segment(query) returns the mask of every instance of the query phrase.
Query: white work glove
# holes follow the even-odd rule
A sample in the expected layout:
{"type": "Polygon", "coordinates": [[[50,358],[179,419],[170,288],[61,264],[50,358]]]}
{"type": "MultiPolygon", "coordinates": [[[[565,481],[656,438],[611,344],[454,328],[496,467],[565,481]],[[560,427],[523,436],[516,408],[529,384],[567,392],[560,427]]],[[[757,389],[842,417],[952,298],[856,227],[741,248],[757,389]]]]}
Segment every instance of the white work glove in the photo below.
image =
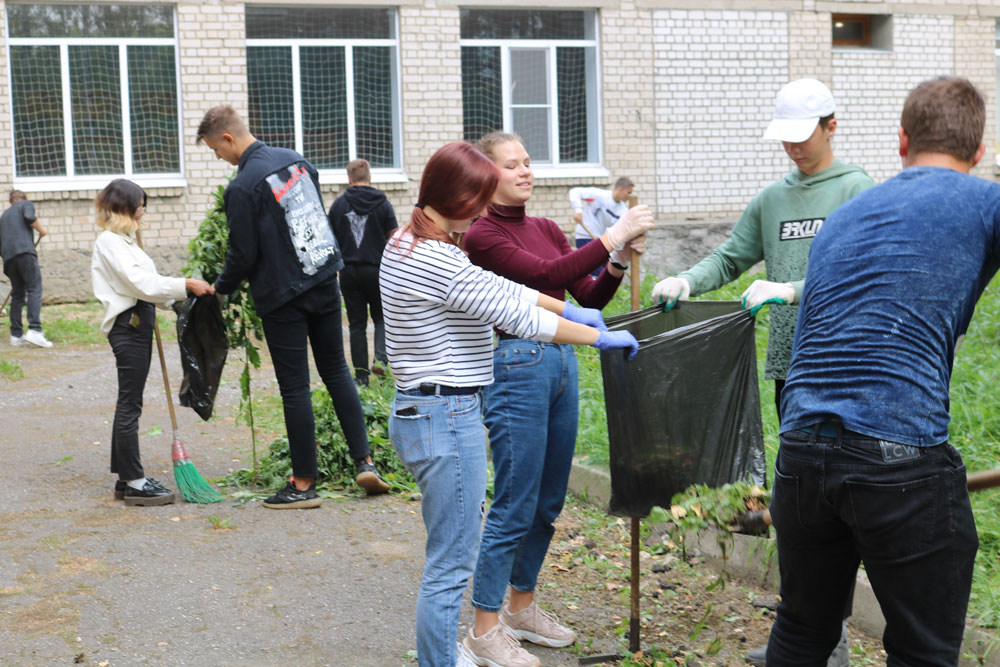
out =
{"type": "Polygon", "coordinates": [[[627,210],[612,227],[605,232],[609,244],[616,250],[622,250],[627,242],[653,228],[654,224],[652,213],[646,205],[638,205],[627,210]]]}
{"type": "Polygon", "coordinates": [[[753,316],[767,303],[793,304],[795,299],[795,289],[791,283],[779,283],[760,280],[756,280],[742,293],[742,304],[745,309],[750,309],[753,316]]]}
{"type": "Polygon", "coordinates": [[[654,287],[652,294],[653,302],[663,303],[665,312],[670,310],[678,300],[685,300],[689,297],[691,289],[689,281],[685,278],[681,277],[671,277],[658,282],[654,287]]]}
{"type": "Polygon", "coordinates": [[[628,268],[632,255],[633,249],[636,254],[640,255],[644,253],[646,249],[646,235],[644,234],[630,240],[622,250],[612,250],[610,254],[610,260],[615,263],[628,268]]]}

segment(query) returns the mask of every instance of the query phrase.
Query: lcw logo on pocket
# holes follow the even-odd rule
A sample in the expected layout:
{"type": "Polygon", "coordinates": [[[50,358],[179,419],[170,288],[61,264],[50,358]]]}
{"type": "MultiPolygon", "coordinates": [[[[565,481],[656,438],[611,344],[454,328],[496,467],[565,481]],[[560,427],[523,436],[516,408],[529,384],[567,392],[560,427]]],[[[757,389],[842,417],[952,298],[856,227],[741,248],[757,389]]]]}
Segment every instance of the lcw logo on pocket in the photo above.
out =
{"type": "Polygon", "coordinates": [[[915,459],[920,456],[920,449],[919,447],[881,440],[879,442],[881,448],[883,461],[887,463],[893,463],[906,461],[915,459]]]}

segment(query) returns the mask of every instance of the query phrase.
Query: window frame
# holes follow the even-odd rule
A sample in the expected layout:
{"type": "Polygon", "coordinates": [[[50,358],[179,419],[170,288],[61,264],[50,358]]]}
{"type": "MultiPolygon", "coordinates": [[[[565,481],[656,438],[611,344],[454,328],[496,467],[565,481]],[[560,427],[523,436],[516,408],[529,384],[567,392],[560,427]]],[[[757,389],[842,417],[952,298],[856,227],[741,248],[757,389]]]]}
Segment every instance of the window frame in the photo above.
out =
{"type": "Polygon", "coordinates": [[[591,17],[594,22],[594,39],[520,39],[460,38],[460,47],[479,47],[500,48],[501,78],[501,101],[504,132],[513,132],[512,108],[535,108],[548,105],[550,130],[549,153],[553,160],[539,163],[533,159],[532,165],[536,178],[576,178],[605,177],[610,173],[603,165],[604,158],[602,124],[602,75],[600,41],[600,23],[597,11],[592,11],[591,17]],[[595,69],[593,86],[595,98],[593,121],[588,123],[587,133],[588,141],[595,141],[597,161],[591,162],[559,162],[559,119],[557,67],[557,51],[559,47],[593,48],[595,69]],[[511,49],[536,49],[548,51],[546,56],[549,103],[545,105],[512,105],[510,85],[511,79],[511,49]]]}
{"type": "Polygon", "coordinates": [[[862,37],[858,40],[831,38],[832,46],[837,47],[847,46],[852,47],[872,48],[874,46],[872,35],[872,14],[842,14],[836,13],[831,15],[831,28],[839,21],[845,23],[860,23],[862,28],[862,37]]]}
{"type": "Polygon", "coordinates": [[[6,51],[7,63],[11,63],[11,46],[58,46],[60,55],[60,86],[62,97],[63,144],[66,160],[66,174],[62,176],[20,176],[17,171],[15,126],[13,114],[14,100],[13,74],[8,66],[7,83],[11,114],[10,136],[13,160],[13,187],[30,192],[53,191],[71,191],[101,189],[113,178],[127,178],[146,188],[165,188],[186,187],[183,133],[183,103],[181,92],[179,46],[176,9],[172,9],[174,37],[167,38],[114,37],[110,38],[76,37],[11,37],[9,21],[6,27],[6,51]],[[118,46],[119,91],[121,99],[123,162],[125,168],[122,173],[93,174],[82,176],[75,175],[73,123],[69,65],[69,46],[118,46]],[[158,174],[133,174],[133,164],[127,53],[130,46],[169,46],[173,48],[177,105],[176,114],[178,146],[178,171],[158,174]]]}
{"type": "MultiPolygon", "coordinates": [[[[295,142],[294,150],[309,160],[303,152],[304,139],[302,117],[302,86],[300,67],[300,48],[344,47],[345,86],[346,90],[348,145],[348,162],[357,158],[356,116],[353,53],[354,47],[390,47],[393,51],[393,68],[391,85],[393,93],[392,113],[393,167],[371,168],[372,183],[405,183],[409,180],[404,171],[402,140],[402,118],[401,57],[399,11],[391,7],[394,37],[384,38],[332,38],[310,39],[288,38],[249,38],[245,40],[247,50],[256,47],[279,47],[291,49],[292,85],[295,142]]],[[[345,167],[318,169],[321,183],[339,185],[349,183],[345,167]]]]}

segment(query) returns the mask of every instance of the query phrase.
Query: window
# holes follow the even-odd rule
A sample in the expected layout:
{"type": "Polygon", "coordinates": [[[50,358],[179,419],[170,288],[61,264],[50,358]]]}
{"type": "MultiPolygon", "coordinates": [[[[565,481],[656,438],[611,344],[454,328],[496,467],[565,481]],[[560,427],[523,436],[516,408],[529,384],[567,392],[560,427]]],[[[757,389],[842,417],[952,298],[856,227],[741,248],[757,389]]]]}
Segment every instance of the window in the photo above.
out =
{"type": "Polygon", "coordinates": [[[400,169],[398,82],[398,48],[395,12],[388,8],[263,7],[250,5],[246,9],[249,124],[253,135],[269,144],[296,150],[320,170],[336,170],[339,177],[348,161],[359,158],[367,159],[374,169],[400,169]]]}
{"type": "Polygon", "coordinates": [[[173,11],[168,5],[29,5],[7,4],[16,184],[20,186],[102,187],[109,177],[124,175],[151,185],[158,181],[176,186],[181,170],[176,42],[173,11]]]}
{"type": "Polygon", "coordinates": [[[832,14],[832,46],[837,47],[884,50],[892,50],[892,15],[854,14],[832,14]]]}
{"type": "Polygon", "coordinates": [[[465,140],[474,141],[489,131],[502,130],[516,133],[522,137],[533,162],[556,166],[567,165],[596,164],[600,162],[600,141],[599,137],[596,17],[594,11],[461,9],[462,80],[465,140]]]}

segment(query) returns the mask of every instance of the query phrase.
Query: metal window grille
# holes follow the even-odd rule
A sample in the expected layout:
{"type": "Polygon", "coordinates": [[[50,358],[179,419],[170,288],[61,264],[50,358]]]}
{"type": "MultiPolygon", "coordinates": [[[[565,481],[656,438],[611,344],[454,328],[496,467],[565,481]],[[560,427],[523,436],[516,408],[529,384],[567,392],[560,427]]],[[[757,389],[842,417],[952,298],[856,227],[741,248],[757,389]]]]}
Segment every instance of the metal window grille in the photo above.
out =
{"type": "Polygon", "coordinates": [[[596,26],[596,14],[592,11],[535,10],[479,10],[463,9],[461,15],[462,77],[464,139],[474,141],[488,131],[502,130],[519,134],[534,162],[545,164],[596,164],[600,162],[600,144],[598,111],[599,89],[596,26]]]}
{"type": "Polygon", "coordinates": [[[398,45],[394,11],[390,9],[319,8],[274,8],[247,6],[247,36],[249,123],[252,134],[269,144],[295,149],[319,169],[343,169],[348,161],[358,158],[367,159],[373,168],[398,168],[401,163],[399,146],[398,45]]]}
{"type": "Polygon", "coordinates": [[[87,177],[147,175],[180,175],[181,167],[176,42],[172,7],[163,5],[12,5],[8,5],[8,44],[16,177],[18,182],[65,181],[87,177]]]}

